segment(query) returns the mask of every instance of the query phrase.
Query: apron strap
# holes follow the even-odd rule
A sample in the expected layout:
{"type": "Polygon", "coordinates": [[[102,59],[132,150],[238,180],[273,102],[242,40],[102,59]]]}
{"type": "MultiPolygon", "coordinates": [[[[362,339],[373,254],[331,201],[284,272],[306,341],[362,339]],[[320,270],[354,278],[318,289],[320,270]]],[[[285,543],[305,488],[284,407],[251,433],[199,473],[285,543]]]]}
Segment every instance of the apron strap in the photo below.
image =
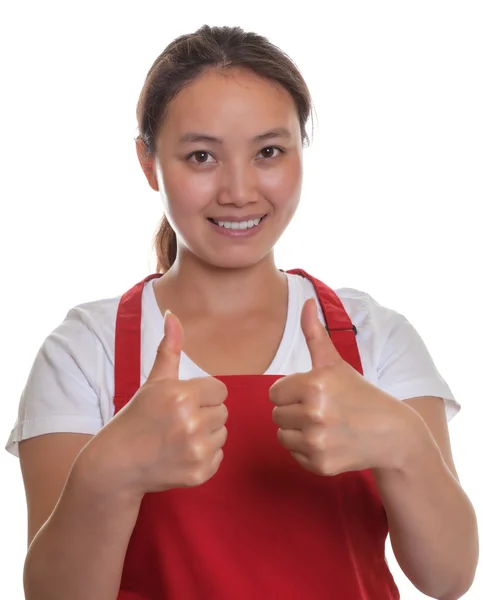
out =
{"type": "Polygon", "coordinates": [[[357,331],[356,327],[352,323],[341,301],[335,292],[325,284],[301,269],[294,269],[286,272],[291,274],[300,275],[311,281],[314,287],[318,297],[326,323],[326,328],[333,343],[342,358],[362,375],[363,371],[356,339],[357,331]]]}
{"type": "Polygon", "coordinates": [[[141,371],[141,329],[142,307],[142,295],[145,284],[154,278],[158,278],[162,275],[158,273],[150,275],[134,286],[121,297],[118,307],[115,330],[114,367],[114,405],[116,413],[133,397],[140,387],[141,371]]]}

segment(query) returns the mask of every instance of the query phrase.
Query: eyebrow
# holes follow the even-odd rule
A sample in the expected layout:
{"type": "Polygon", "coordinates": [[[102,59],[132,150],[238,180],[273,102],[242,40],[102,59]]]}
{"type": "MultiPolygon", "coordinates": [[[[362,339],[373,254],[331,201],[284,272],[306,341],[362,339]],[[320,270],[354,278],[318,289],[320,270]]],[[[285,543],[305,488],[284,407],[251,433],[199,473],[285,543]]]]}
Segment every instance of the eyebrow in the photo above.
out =
{"type": "MultiPolygon", "coordinates": [[[[180,143],[207,142],[222,144],[223,140],[219,138],[202,133],[197,133],[191,132],[183,135],[179,140],[180,143]]],[[[285,128],[282,127],[273,129],[256,136],[253,140],[254,143],[258,143],[270,139],[283,137],[284,138],[291,139],[291,133],[285,128]]]]}

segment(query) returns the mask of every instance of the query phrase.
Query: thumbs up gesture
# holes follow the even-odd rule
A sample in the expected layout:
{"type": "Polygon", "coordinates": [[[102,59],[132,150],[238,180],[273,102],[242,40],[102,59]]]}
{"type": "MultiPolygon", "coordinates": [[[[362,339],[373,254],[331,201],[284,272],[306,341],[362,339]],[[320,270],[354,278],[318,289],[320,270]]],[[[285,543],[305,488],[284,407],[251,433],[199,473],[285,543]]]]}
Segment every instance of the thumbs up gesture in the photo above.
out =
{"type": "Polygon", "coordinates": [[[310,298],[302,309],[301,323],[312,361],[312,369],[306,373],[297,373],[278,380],[270,389],[270,398],[275,407],[273,411],[273,420],[279,427],[278,436],[279,441],[305,469],[320,475],[335,475],[343,472],[377,468],[397,468],[407,445],[407,434],[416,414],[413,410],[369,382],[340,357],[318,315],[316,302],[310,298]]]}
{"type": "Polygon", "coordinates": [[[223,458],[222,448],[226,440],[227,432],[225,425],[228,413],[224,402],[227,396],[227,388],[223,383],[212,377],[195,378],[184,381],[178,378],[179,365],[183,339],[182,325],[174,314],[167,312],[165,316],[165,334],[159,346],[152,369],[145,383],[125,406],[95,437],[103,449],[95,454],[111,464],[105,470],[117,487],[142,497],[145,493],[163,491],[173,488],[192,487],[204,483],[216,473],[223,458]]]}

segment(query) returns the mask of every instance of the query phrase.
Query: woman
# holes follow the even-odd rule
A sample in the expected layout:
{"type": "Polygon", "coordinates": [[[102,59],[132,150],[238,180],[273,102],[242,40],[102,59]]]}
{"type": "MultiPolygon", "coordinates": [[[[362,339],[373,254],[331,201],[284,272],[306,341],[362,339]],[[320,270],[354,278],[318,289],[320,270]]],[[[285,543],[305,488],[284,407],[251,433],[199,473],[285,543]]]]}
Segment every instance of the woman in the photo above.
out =
{"type": "Polygon", "coordinates": [[[473,508],[459,484],[452,459],[446,421],[459,407],[416,332],[402,316],[377,304],[368,294],[350,289],[334,291],[301,270],[286,273],[276,268],[273,249],[297,209],[302,185],[302,155],[311,103],[305,82],[289,58],[265,39],[237,28],[205,28],[171,42],[149,71],[138,105],[137,155],[150,187],[162,193],[166,217],[156,237],[159,273],[144,279],[121,297],[77,306],[43,344],[29,377],[8,448],[20,456],[29,509],[29,542],[24,581],[27,600],[77,599],[119,600],[190,599],[392,599],[400,597],[383,556],[388,529],[398,562],[415,586],[430,596],[447,600],[460,597],[472,585],[479,545],[473,508]]]}

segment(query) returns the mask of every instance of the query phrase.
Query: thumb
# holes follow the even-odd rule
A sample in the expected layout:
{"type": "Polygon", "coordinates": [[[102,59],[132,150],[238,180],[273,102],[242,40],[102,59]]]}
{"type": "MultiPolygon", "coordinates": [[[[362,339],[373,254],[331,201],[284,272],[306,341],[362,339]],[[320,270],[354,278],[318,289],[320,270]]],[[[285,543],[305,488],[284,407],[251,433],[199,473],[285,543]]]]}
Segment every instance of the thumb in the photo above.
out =
{"type": "Polygon", "coordinates": [[[150,379],[178,379],[179,373],[180,354],[181,354],[183,342],[183,328],[178,318],[170,311],[166,309],[164,320],[164,335],[158,347],[155,360],[150,375],[150,379]]]}
{"type": "Polygon", "coordinates": [[[301,321],[301,325],[311,357],[313,367],[322,367],[331,366],[337,363],[340,357],[329,336],[324,326],[318,316],[316,300],[312,298],[305,302],[302,310],[301,321]]]}

